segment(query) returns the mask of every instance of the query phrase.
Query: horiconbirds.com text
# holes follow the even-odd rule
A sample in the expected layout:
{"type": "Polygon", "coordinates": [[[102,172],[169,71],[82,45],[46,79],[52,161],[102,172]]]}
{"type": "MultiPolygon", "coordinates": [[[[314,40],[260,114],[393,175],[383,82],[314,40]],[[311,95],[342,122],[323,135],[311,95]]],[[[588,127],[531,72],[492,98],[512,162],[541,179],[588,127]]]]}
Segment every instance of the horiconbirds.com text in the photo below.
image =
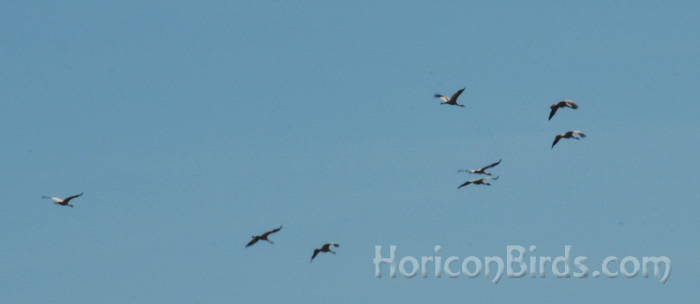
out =
{"type": "Polygon", "coordinates": [[[633,278],[638,277],[649,278],[651,272],[653,277],[658,279],[663,284],[668,280],[671,273],[671,260],[665,256],[644,256],[640,257],[628,256],[621,258],[610,256],[604,258],[599,268],[591,269],[587,264],[588,258],[584,256],[571,257],[571,245],[565,245],[563,255],[553,257],[534,254],[537,246],[531,245],[528,253],[524,247],[517,245],[507,245],[505,259],[498,256],[486,256],[482,257],[470,256],[462,258],[455,256],[443,257],[439,254],[442,249],[439,245],[434,247],[435,256],[422,256],[418,258],[411,256],[404,256],[397,261],[397,246],[393,245],[389,246],[388,253],[384,253],[382,245],[376,245],[373,262],[375,266],[375,278],[383,278],[383,268],[388,268],[388,274],[390,278],[396,278],[397,268],[400,275],[406,278],[414,278],[420,273],[420,278],[427,278],[430,272],[432,277],[440,278],[444,275],[450,278],[458,278],[463,275],[469,278],[474,278],[482,275],[497,284],[504,274],[508,278],[522,278],[526,276],[533,278],[547,278],[549,273],[556,278],[585,278],[590,276],[597,279],[601,274],[608,278],[616,278],[621,276],[625,278],[633,278]]]}

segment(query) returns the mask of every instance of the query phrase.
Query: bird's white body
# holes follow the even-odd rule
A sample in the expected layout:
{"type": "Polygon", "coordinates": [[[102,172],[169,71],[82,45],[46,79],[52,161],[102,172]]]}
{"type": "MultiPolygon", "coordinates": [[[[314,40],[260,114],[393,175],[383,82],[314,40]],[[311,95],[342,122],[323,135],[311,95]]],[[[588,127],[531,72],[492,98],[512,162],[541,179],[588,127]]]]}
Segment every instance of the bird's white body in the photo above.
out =
{"type": "Polygon", "coordinates": [[[64,200],[62,198],[54,197],[47,197],[53,200],[54,202],[58,203],[62,203],[64,200]]]}

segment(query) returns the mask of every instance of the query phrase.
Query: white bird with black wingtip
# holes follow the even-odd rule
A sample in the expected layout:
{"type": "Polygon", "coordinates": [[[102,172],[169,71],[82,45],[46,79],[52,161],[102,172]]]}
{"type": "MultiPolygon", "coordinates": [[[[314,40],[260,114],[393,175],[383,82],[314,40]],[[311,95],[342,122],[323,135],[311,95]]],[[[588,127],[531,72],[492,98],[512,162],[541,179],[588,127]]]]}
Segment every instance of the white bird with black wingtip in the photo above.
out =
{"type": "Polygon", "coordinates": [[[434,97],[439,98],[442,100],[441,104],[455,105],[456,106],[464,107],[464,105],[456,103],[458,98],[462,93],[465,89],[466,87],[464,88],[459,90],[450,97],[445,96],[440,94],[435,93],[434,97]]]}
{"type": "Polygon", "coordinates": [[[79,197],[84,194],[82,193],[76,195],[70,196],[64,199],[58,197],[54,197],[42,196],[42,198],[51,199],[55,202],[53,203],[64,206],[74,207],[73,205],[69,203],[72,199],[79,197]]]}
{"type": "Polygon", "coordinates": [[[463,169],[458,170],[458,172],[467,172],[473,174],[477,174],[492,175],[491,173],[484,171],[486,170],[494,167],[500,164],[502,160],[503,159],[499,159],[499,161],[491,164],[487,166],[483,167],[479,169],[471,169],[467,170],[463,169]]]}

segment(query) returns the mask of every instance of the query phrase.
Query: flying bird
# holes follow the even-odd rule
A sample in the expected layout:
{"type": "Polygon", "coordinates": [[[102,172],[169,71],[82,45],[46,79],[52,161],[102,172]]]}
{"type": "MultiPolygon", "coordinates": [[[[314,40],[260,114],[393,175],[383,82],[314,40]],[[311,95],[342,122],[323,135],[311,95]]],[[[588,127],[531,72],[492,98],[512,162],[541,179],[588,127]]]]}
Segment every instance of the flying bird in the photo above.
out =
{"type": "Polygon", "coordinates": [[[58,198],[59,197],[54,197],[42,196],[42,198],[52,199],[56,205],[57,204],[64,206],[67,206],[74,207],[73,205],[69,203],[72,199],[79,197],[84,194],[82,192],[81,194],[70,196],[64,199],[58,198]]]}
{"type": "Polygon", "coordinates": [[[485,171],[485,170],[496,166],[500,164],[502,160],[503,159],[499,159],[499,161],[491,164],[482,168],[478,169],[473,169],[467,170],[461,169],[457,171],[460,172],[466,172],[474,174],[478,174],[493,175],[490,173],[485,171]]]}
{"type": "Polygon", "coordinates": [[[252,240],[245,246],[246,248],[253,245],[254,244],[260,240],[268,241],[269,243],[274,244],[273,241],[269,240],[268,237],[270,234],[275,233],[281,230],[282,226],[282,225],[278,228],[274,229],[270,231],[268,231],[261,235],[257,236],[252,236],[252,240]]]}
{"type": "Polygon", "coordinates": [[[339,247],[339,244],[335,243],[326,243],[319,249],[320,248],[315,249],[312,256],[311,261],[316,257],[319,252],[330,252],[334,254],[336,254],[336,252],[332,251],[330,247],[330,246],[339,247]]]}
{"type": "Polygon", "coordinates": [[[549,121],[553,117],[559,108],[562,108],[569,107],[573,109],[577,109],[578,107],[576,103],[575,103],[571,100],[563,100],[559,102],[550,106],[551,110],[549,117],[549,121]]]}
{"type": "Polygon", "coordinates": [[[580,131],[576,130],[572,130],[562,134],[558,134],[555,138],[555,139],[551,147],[552,148],[563,138],[572,138],[578,140],[581,138],[585,138],[585,134],[580,131]],[[575,137],[575,134],[579,135],[581,137],[575,137]]]}
{"type": "Polygon", "coordinates": [[[470,184],[483,185],[485,185],[490,186],[491,184],[485,181],[488,180],[496,180],[500,177],[496,176],[498,177],[487,177],[478,179],[470,180],[464,183],[458,187],[458,189],[464,186],[466,186],[470,184]]]}
{"type": "Polygon", "coordinates": [[[463,89],[461,89],[455,93],[450,97],[445,96],[440,94],[435,94],[434,97],[442,99],[444,101],[440,103],[442,104],[455,105],[457,106],[464,107],[464,105],[456,103],[458,98],[465,89],[464,87],[463,89]]]}

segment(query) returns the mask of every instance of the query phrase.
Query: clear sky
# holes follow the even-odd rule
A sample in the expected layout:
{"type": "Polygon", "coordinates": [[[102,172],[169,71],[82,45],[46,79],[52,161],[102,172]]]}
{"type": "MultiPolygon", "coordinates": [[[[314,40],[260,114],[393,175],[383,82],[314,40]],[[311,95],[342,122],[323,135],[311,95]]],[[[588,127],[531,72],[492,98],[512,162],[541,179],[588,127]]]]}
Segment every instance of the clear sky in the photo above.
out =
{"type": "MultiPolygon", "coordinates": [[[[700,298],[699,225],[700,77],[700,1],[160,1],[1,1],[0,8],[0,177],[4,198],[0,208],[0,303],[394,303],[653,303],[683,303],[700,298]],[[605,257],[668,256],[673,270],[665,285],[651,277],[555,278],[549,268],[544,277],[502,278],[496,285],[486,276],[450,278],[389,277],[389,266],[382,266],[383,278],[375,278],[375,247],[379,244],[387,258],[390,245],[397,246],[396,258],[430,256],[455,257],[507,257],[506,245],[536,247],[535,255],[558,257],[571,245],[571,257],[586,256],[589,271],[599,270],[605,257]],[[475,176],[457,170],[478,168],[501,159],[491,186],[456,187],[475,176]],[[440,104],[434,93],[449,95],[464,87],[463,108],[440,104]],[[283,229],[270,237],[274,245],[264,242],[244,248],[250,237],[283,225],[283,229]],[[549,106],[562,99],[574,99],[579,109],[562,109],[548,122],[549,106]],[[581,140],[564,139],[551,149],[555,134],[579,129],[588,136],[581,140]],[[83,192],[71,208],[56,205],[42,195],[64,197],[83,192]],[[340,243],[335,255],[322,253],[310,264],[312,250],[328,242],[340,243]]],[[[610,267],[619,270],[620,259],[610,267]]]]}

